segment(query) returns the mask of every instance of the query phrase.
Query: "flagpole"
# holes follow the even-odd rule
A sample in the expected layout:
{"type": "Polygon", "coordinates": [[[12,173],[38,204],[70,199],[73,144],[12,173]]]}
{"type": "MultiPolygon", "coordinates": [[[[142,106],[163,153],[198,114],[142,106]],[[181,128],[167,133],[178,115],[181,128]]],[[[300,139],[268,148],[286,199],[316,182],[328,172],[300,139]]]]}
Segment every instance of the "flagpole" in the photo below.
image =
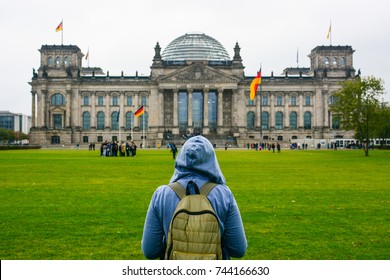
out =
{"type": "Polygon", "coordinates": [[[132,122],[130,118],[131,123],[130,128],[131,129],[130,132],[131,141],[133,141],[133,131],[134,121],[134,117],[133,115],[133,119],[132,122]]]}
{"type": "Polygon", "coordinates": [[[63,23],[63,18],[61,22],[62,23],[61,36],[61,45],[63,45],[63,28],[64,30],[63,23]]]}
{"type": "Polygon", "coordinates": [[[119,141],[121,141],[121,128],[120,121],[118,121],[119,131],[119,141]]]}
{"type": "Polygon", "coordinates": [[[143,118],[143,148],[145,148],[145,111],[142,116],[143,118]]]}
{"type": "MultiPolygon", "coordinates": [[[[260,83],[259,88],[260,104],[260,117],[259,115],[260,119],[260,146],[262,151],[262,83],[260,83]]],[[[260,64],[260,74],[262,70],[262,64],[260,64]]],[[[260,75],[262,75],[261,73],[260,75]]]]}

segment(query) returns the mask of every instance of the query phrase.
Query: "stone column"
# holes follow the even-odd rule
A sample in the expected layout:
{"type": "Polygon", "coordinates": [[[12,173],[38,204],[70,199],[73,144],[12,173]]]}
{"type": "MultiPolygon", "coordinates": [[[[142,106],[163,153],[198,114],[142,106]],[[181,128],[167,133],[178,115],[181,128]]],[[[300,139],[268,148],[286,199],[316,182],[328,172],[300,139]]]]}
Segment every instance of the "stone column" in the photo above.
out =
{"type": "Polygon", "coordinates": [[[303,107],[304,97],[304,93],[302,92],[300,93],[299,94],[299,105],[298,122],[298,128],[303,128],[304,124],[304,114],[303,107]]]}
{"type": "Polygon", "coordinates": [[[274,92],[270,92],[270,109],[269,122],[270,128],[275,128],[275,94],[274,92]]]}
{"type": "Polygon", "coordinates": [[[204,103],[203,105],[204,109],[203,124],[204,128],[208,128],[209,122],[209,111],[208,100],[209,88],[207,87],[205,87],[203,91],[204,93],[203,99],[204,103]]]}
{"type": "Polygon", "coordinates": [[[218,91],[218,112],[217,123],[217,127],[220,128],[223,126],[223,89],[219,88],[218,91]]]}
{"type": "Polygon", "coordinates": [[[178,127],[178,89],[174,89],[173,92],[173,125],[175,128],[178,127]]]}
{"type": "Polygon", "coordinates": [[[232,123],[231,125],[235,128],[238,126],[238,122],[237,118],[238,118],[237,114],[234,113],[237,107],[237,104],[238,94],[236,89],[233,89],[232,92],[232,102],[231,106],[232,118],[232,123]]]}
{"type": "Polygon", "coordinates": [[[31,127],[36,127],[36,93],[35,91],[31,91],[32,97],[32,108],[31,123],[31,127]]]}
{"type": "Polygon", "coordinates": [[[111,125],[111,120],[110,103],[110,92],[106,90],[105,95],[105,127],[110,127],[111,125]]]}
{"type": "Polygon", "coordinates": [[[189,89],[187,90],[188,94],[188,127],[192,128],[193,126],[193,111],[192,113],[193,108],[192,103],[192,99],[193,89],[189,89]]]}
{"type": "Polygon", "coordinates": [[[163,127],[164,125],[164,89],[159,89],[158,92],[158,103],[159,101],[158,108],[159,112],[158,113],[158,127],[163,127]]]}
{"type": "Polygon", "coordinates": [[[42,92],[39,90],[37,93],[37,115],[36,126],[38,127],[42,127],[43,125],[43,111],[42,96],[42,92]]]}
{"type": "Polygon", "coordinates": [[[323,112],[324,108],[323,103],[323,97],[322,90],[323,89],[319,88],[316,90],[316,94],[314,98],[313,96],[313,101],[312,108],[315,110],[312,110],[313,114],[315,114],[314,127],[323,127],[323,112]]]}
{"type": "Polygon", "coordinates": [[[72,94],[72,90],[66,90],[66,114],[65,123],[65,127],[69,127],[71,126],[70,122],[72,114],[71,112],[72,94]]]}
{"type": "MultiPolygon", "coordinates": [[[[134,92],[134,104],[135,106],[134,111],[133,113],[135,113],[137,109],[138,110],[140,106],[139,105],[139,92],[134,92]]],[[[139,117],[135,117],[134,115],[134,127],[139,127],[139,117]]]]}
{"type": "Polygon", "coordinates": [[[123,128],[121,127],[125,127],[125,122],[124,122],[126,114],[125,109],[125,92],[121,91],[120,93],[119,100],[120,98],[119,104],[120,108],[120,112],[118,125],[120,130],[123,128]]]}
{"type": "Polygon", "coordinates": [[[290,115],[289,114],[289,93],[285,92],[284,101],[285,102],[284,105],[285,109],[284,110],[284,116],[285,116],[284,120],[284,124],[283,129],[288,128],[290,123],[289,122],[290,115]]]}
{"type": "Polygon", "coordinates": [[[41,97],[42,115],[42,126],[44,127],[48,127],[47,120],[48,115],[47,117],[48,112],[46,112],[47,110],[46,98],[47,96],[47,90],[41,90],[41,97]]]}
{"type": "Polygon", "coordinates": [[[96,128],[96,121],[97,117],[96,108],[96,92],[94,91],[95,92],[91,92],[91,128],[96,128]]]}
{"type": "Polygon", "coordinates": [[[329,111],[328,94],[325,94],[323,99],[324,109],[324,118],[325,116],[324,125],[325,127],[329,127],[330,126],[330,122],[328,112],[329,111]]]}
{"type": "Polygon", "coordinates": [[[255,101],[256,106],[255,119],[255,127],[260,127],[261,123],[260,122],[261,114],[260,109],[260,105],[262,101],[261,98],[262,93],[260,94],[256,94],[255,101]]]}

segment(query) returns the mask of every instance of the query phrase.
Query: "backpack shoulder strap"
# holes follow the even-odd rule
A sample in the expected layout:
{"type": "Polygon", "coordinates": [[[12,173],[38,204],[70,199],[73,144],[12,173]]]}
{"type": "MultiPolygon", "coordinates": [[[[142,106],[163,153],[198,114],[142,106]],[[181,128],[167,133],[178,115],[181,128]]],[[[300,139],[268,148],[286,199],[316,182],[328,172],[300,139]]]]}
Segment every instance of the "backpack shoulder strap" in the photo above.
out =
{"type": "Polygon", "coordinates": [[[208,182],[204,184],[200,190],[200,194],[201,194],[207,197],[210,192],[217,184],[212,182],[208,182]]]}
{"type": "Polygon", "coordinates": [[[176,182],[173,182],[175,183],[168,184],[177,195],[180,199],[180,200],[184,198],[186,195],[186,191],[182,186],[180,183],[176,182]]]}

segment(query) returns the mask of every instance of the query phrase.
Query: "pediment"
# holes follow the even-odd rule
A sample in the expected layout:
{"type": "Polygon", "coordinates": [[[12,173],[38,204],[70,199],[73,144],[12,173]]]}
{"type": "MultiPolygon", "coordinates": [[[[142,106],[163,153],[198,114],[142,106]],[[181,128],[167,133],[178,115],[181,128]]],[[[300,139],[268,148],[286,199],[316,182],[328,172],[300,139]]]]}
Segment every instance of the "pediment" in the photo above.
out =
{"type": "Polygon", "coordinates": [[[219,83],[237,83],[241,80],[234,76],[229,75],[223,72],[208,66],[204,65],[203,63],[199,62],[200,63],[195,63],[169,74],[165,76],[161,77],[157,80],[160,83],[214,83],[212,84],[219,83]]]}

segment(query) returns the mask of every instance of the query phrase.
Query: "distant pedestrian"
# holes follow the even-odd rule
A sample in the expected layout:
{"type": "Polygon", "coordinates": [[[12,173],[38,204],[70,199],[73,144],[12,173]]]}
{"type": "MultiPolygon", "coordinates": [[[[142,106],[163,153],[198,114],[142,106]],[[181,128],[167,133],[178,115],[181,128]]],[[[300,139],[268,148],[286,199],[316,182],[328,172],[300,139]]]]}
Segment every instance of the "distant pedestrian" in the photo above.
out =
{"type": "Polygon", "coordinates": [[[280,153],[281,147],[279,143],[277,143],[277,149],[278,153],[280,153]]]}
{"type": "Polygon", "coordinates": [[[173,153],[173,159],[177,158],[176,157],[177,152],[177,148],[174,143],[172,143],[170,144],[172,155],[173,153]]]}

